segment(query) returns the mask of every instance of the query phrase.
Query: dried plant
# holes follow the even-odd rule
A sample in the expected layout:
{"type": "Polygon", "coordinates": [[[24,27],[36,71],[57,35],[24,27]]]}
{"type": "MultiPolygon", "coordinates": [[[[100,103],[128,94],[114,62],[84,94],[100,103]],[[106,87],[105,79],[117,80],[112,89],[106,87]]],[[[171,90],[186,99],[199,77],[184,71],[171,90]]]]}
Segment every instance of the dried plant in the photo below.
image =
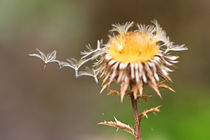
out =
{"type": "Polygon", "coordinates": [[[172,88],[164,83],[168,81],[172,81],[169,75],[169,73],[174,71],[170,68],[176,63],[179,56],[174,56],[172,52],[187,50],[186,45],[175,45],[170,40],[166,33],[160,26],[156,20],[152,21],[153,25],[145,25],[137,24],[137,29],[133,31],[128,31],[134,26],[134,22],[128,22],[123,25],[117,24],[112,24],[113,28],[109,31],[113,34],[109,36],[109,41],[105,44],[101,41],[97,41],[97,49],[92,49],[90,45],[87,45],[87,51],[81,52],[81,59],[78,61],[73,58],[66,61],[67,62],[56,60],[56,51],[46,55],[38,50],[39,54],[30,54],[30,56],[34,56],[39,58],[44,61],[45,64],[52,62],[57,62],[61,68],[64,67],[69,67],[75,70],[76,77],[85,76],[92,76],[98,84],[98,78],[102,80],[101,94],[107,88],[109,91],[108,95],[119,95],[121,98],[121,103],[123,100],[126,95],[130,96],[132,105],[135,124],[135,130],[129,126],[119,121],[115,118],[115,122],[109,121],[105,121],[98,124],[116,127],[118,129],[122,129],[130,133],[135,136],[137,140],[142,140],[141,129],[141,122],[144,117],[148,118],[148,114],[153,113],[160,112],[159,108],[160,106],[144,111],[140,114],[138,112],[137,101],[141,99],[147,100],[152,95],[146,95],[144,92],[144,87],[147,86],[151,87],[161,99],[162,98],[159,88],[166,88],[174,92],[172,88]],[[89,61],[94,61],[91,68],[86,68],[86,71],[79,71],[79,68],[89,61]],[[113,90],[109,88],[112,83],[116,83],[121,86],[119,90],[113,90]]]}
{"type": "Polygon", "coordinates": [[[110,121],[106,121],[98,123],[98,124],[103,125],[111,126],[117,128],[117,132],[120,128],[121,129],[133,135],[134,136],[136,136],[136,134],[133,128],[130,127],[130,126],[119,121],[114,117],[115,121],[115,122],[110,121]]]}

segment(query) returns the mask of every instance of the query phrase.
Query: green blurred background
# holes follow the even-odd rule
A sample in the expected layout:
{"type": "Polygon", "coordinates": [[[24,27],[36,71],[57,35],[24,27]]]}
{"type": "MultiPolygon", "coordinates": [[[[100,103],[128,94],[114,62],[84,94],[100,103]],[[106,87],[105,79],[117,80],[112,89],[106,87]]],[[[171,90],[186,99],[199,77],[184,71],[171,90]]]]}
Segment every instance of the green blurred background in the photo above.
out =
{"type": "Polygon", "coordinates": [[[154,94],[153,98],[147,102],[141,101],[139,105],[141,111],[157,105],[162,105],[161,112],[156,115],[150,115],[148,120],[144,119],[142,123],[143,140],[206,140],[210,139],[210,73],[210,46],[210,0],[111,0],[19,0],[0,0],[0,79],[0,140],[129,140],[134,138],[125,132],[121,131],[116,133],[114,128],[103,126],[98,126],[97,123],[104,120],[113,120],[113,115],[121,121],[129,124],[134,127],[132,112],[129,97],[121,104],[119,96],[113,96],[99,95],[100,85],[95,84],[94,80],[89,77],[83,77],[75,79],[73,70],[64,68],[60,70],[56,64],[50,64],[43,71],[43,65],[40,60],[28,57],[28,54],[35,52],[35,47],[47,53],[55,49],[58,53],[57,57],[60,61],[71,57],[80,58],[80,51],[85,50],[85,45],[89,43],[95,48],[97,39],[108,40],[108,31],[113,23],[124,23],[127,21],[134,21],[138,23],[150,24],[150,20],[157,19],[162,27],[166,30],[172,41],[178,44],[186,44],[190,51],[177,53],[180,57],[180,63],[176,65],[175,72],[171,75],[174,81],[171,85],[176,91],[175,95],[166,90],[161,90],[164,98],[161,101],[152,90],[147,90],[147,94],[154,94]]]}

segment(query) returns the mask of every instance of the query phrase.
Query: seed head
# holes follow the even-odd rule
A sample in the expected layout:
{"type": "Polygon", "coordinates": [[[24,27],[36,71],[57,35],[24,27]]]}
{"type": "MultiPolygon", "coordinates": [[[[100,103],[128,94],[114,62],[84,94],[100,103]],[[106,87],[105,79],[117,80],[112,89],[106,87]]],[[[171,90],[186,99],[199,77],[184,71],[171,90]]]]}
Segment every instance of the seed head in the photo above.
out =
{"type": "Polygon", "coordinates": [[[101,68],[101,78],[103,79],[102,88],[101,92],[106,88],[110,86],[113,82],[117,82],[121,85],[120,90],[121,101],[127,93],[128,87],[132,84],[131,89],[133,92],[135,99],[139,96],[143,96],[143,86],[148,85],[154,89],[157,94],[161,97],[159,87],[167,87],[171,89],[160,81],[171,80],[169,73],[173,71],[169,67],[178,62],[177,60],[178,56],[173,56],[168,52],[174,51],[178,51],[187,50],[187,48],[182,45],[173,45],[173,42],[170,42],[165,32],[159,25],[157,21],[153,21],[154,25],[149,26],[141,25],[137,25],[138,29],[134,31],[129,31],[129,28],[133,26],[133,22],[126,23],[125,25],[113,25],[113,29],[110,31],[117,32],[117,35],[113,35],[109,40],[107,44],[105,44],[106,48],[104,54],[101,58],[103,62],[100,66],[101,68]]]}

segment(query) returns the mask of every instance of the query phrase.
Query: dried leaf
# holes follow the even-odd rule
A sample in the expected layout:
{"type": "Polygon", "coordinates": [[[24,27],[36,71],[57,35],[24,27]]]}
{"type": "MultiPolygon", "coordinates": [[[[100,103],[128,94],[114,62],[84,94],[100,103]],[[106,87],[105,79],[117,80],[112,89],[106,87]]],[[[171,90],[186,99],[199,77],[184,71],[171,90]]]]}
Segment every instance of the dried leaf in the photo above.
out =
{"type": "Polygon", "coordinates": [[[148,118],[148,114],[158,112],[160,112],[159,108],[162,106],[158,106],[153,108],[152,108],[148,110],[144,111],[138,116],[139,120],[143,119],[144,117],[148,118]]]}
{"type": "Polygon", "coordinates": [[[98,124],[103,125],[111,126],[116,128],[118,129],[116,130],[121,129],[133,135],[134,136],[136,136],[136,134],[133,128],[130,127],[130,126],[119,121],[114,117],[115,121],[116,122],[110,121],[106,121],[98,123],[98,124]]]}

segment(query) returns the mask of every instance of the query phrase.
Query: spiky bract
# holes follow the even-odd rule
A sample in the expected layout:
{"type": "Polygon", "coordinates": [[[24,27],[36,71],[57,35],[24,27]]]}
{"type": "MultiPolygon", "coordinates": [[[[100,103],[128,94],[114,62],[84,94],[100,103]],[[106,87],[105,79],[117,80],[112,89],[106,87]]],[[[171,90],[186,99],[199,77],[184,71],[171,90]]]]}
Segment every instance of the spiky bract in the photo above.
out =
{"type": "Polygon", "coordinates": [[[121,85],[120,89],[121,101],[128,92],[127,92],[130,85],[135,98],[143,96],[143,89],[146,84],[153,88],[160,97],[159,87],[171,88],[161,82],[161,81],[166,80],[171,80],[168,73],[173,71],[169,67],[178,62],[177,60],[178,56],[170,55],[171,51],[180,51],[188,49],[182,45],[178,46],[178,45],[174,46],[172,41],[171,43],[165,32],[159,25],[157,21],[153,21],[154,25],[149,26],[141,25],[137,25],[138,29],[134,31],[129,31],[129,28],[133,26],[133,22],[126,23],[125,25],[113,25],[114,28],[111,31],[117,32],[117,35],[113,35],[105,46],[107,48],[104,54],[101,59],[102,63],[101,68],[101,78],[103,79],[102,88],[101,92],[106,88],[110,86],[113,82],[117,82],[121,85]]]}

